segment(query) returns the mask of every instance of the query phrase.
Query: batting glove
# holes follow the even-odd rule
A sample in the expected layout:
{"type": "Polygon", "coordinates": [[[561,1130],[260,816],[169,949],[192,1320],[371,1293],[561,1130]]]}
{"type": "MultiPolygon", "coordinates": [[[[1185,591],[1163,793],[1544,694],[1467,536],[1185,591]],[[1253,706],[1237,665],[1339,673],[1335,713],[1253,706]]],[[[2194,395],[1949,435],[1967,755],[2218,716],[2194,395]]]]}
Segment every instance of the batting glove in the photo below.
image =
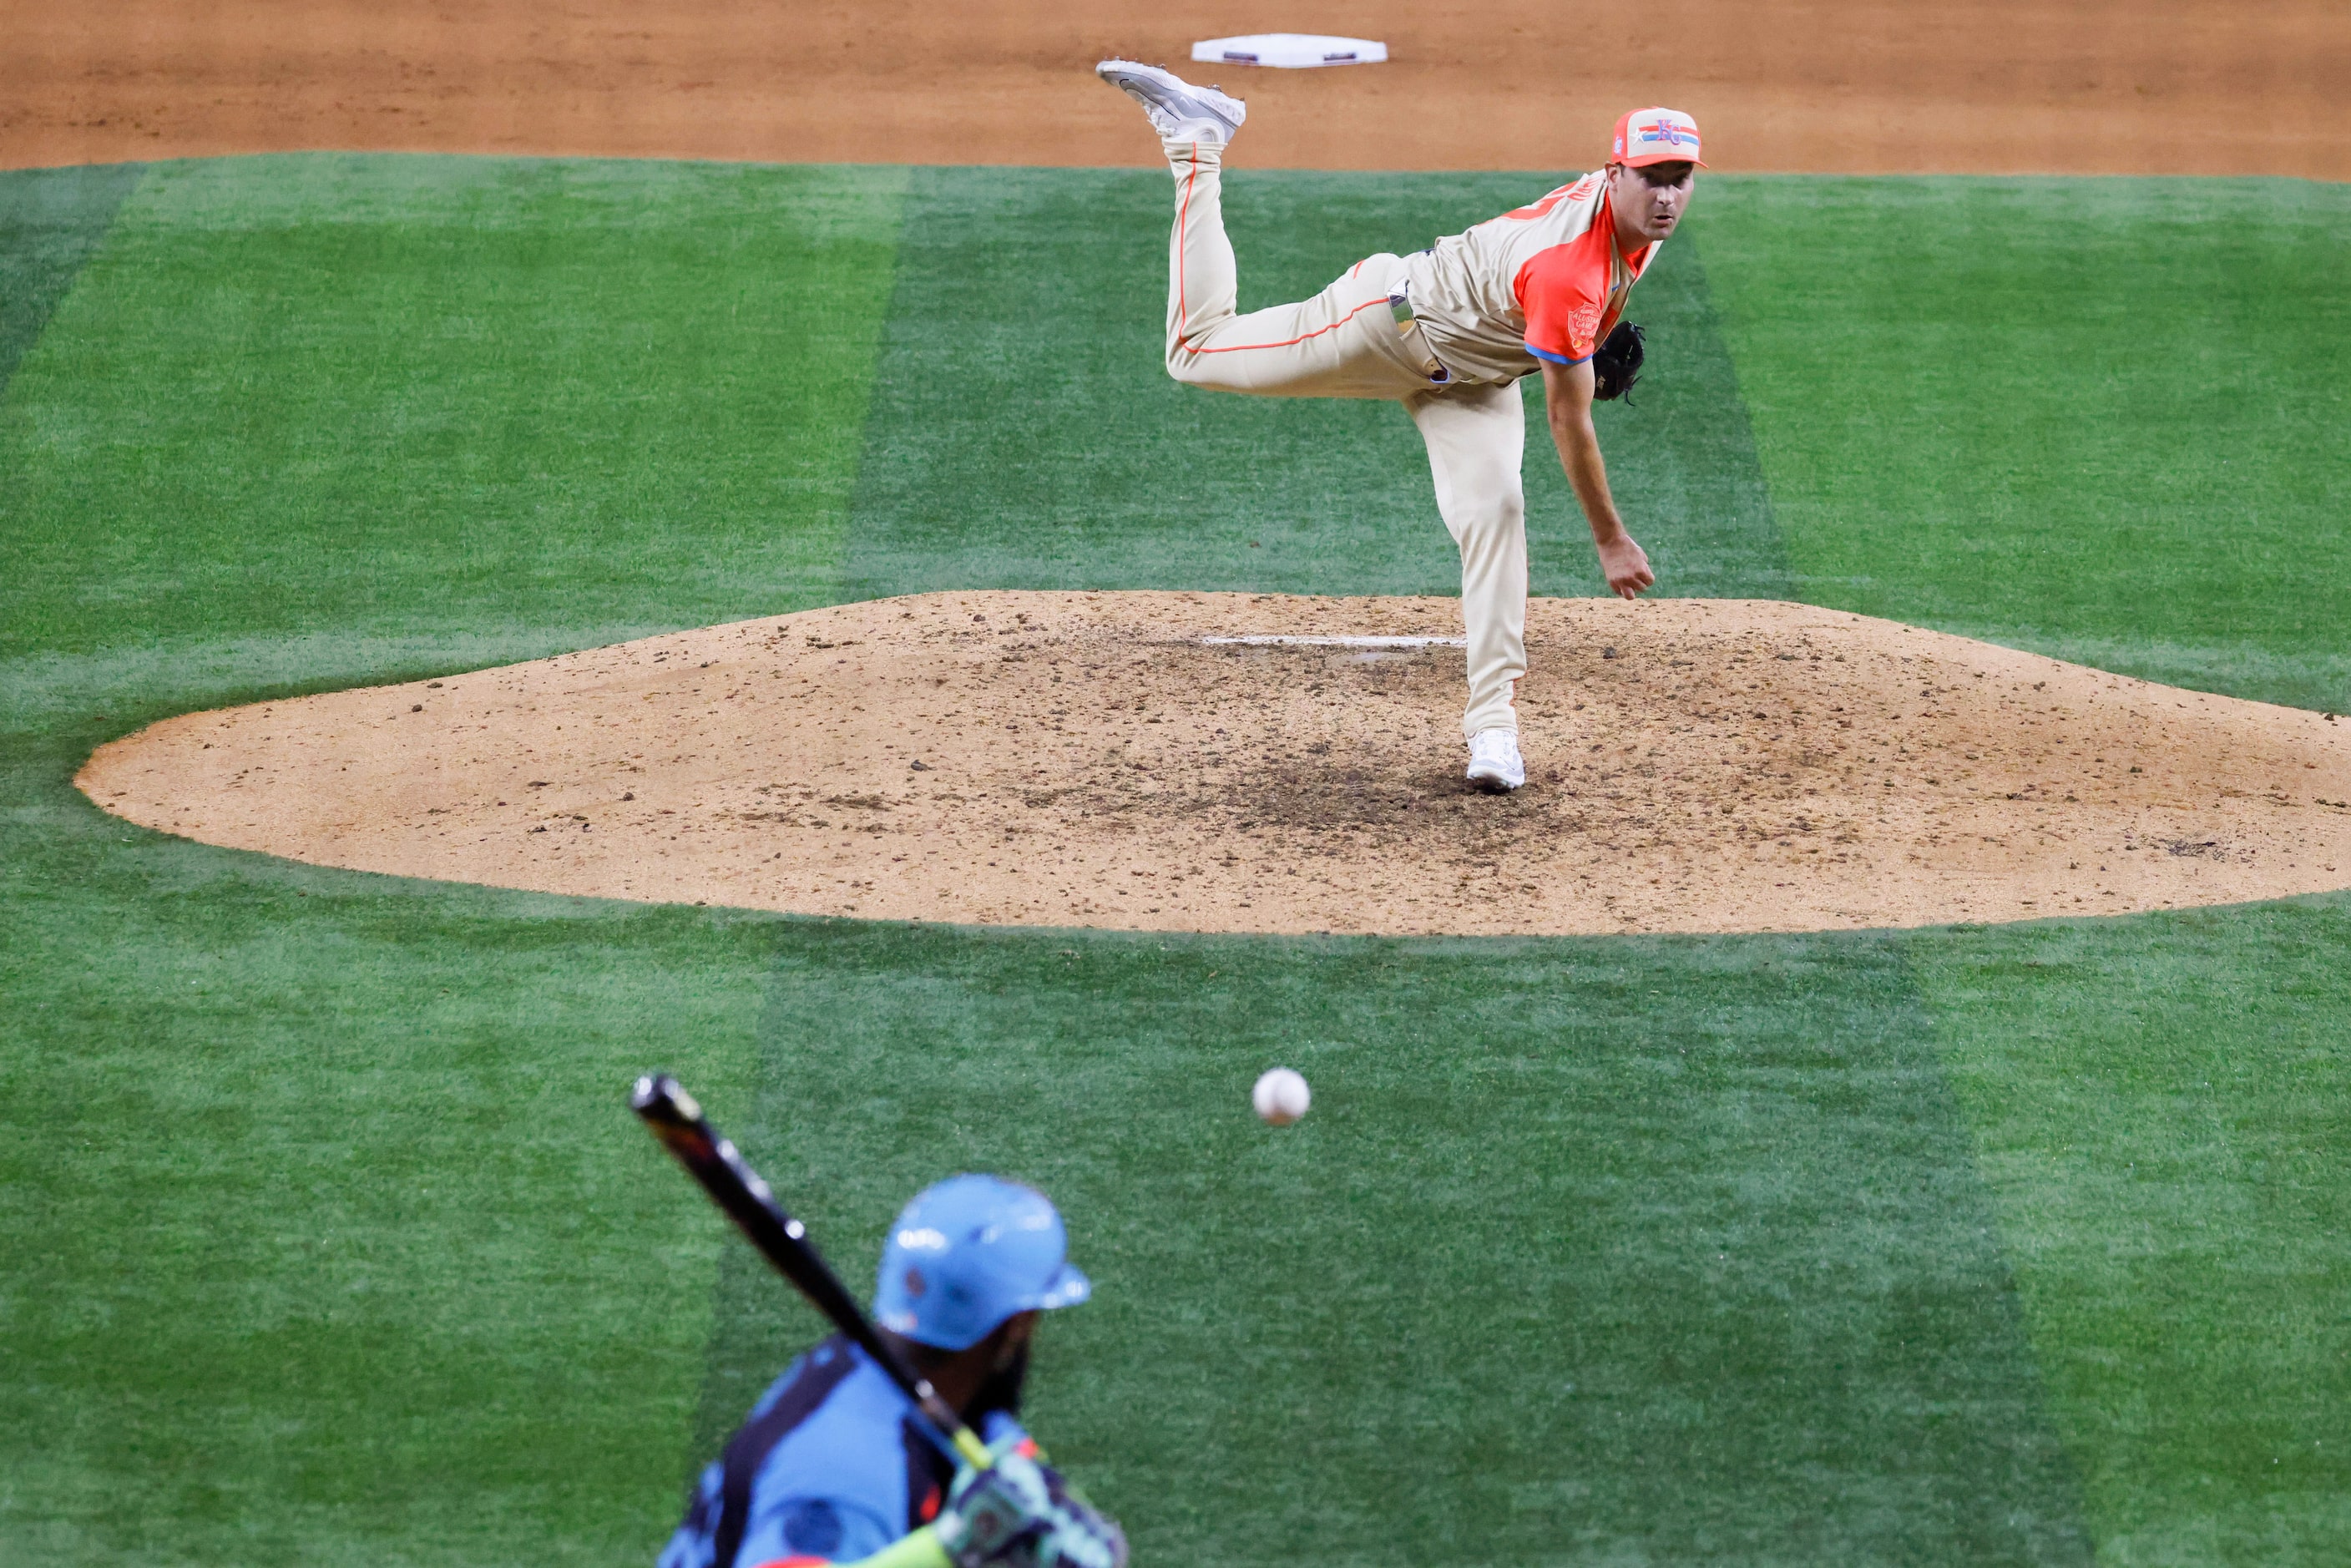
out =
{"type": "Polygon", "coordinates": [[[1092,1507],[1054,1469],[1016,1451],[1003,1454],[987,1469],[960,1472],[946,1505],[933,1527],[937,1542],[956,1568],[1124,1568],[1128,1553],[1124,1537],[1117,1524],[1092,1507]]]}

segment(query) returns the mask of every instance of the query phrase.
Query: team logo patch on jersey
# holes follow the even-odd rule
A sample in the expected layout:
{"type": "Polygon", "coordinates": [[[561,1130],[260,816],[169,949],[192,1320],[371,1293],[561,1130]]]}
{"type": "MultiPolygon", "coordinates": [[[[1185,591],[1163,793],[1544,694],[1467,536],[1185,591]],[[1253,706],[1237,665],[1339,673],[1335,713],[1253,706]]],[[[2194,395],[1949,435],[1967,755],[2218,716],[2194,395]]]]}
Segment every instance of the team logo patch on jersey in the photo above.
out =
{"type": "Polygon", "coordinates": [[[828,1500],[816,1499],[793,1501],[786,1510],[781,1526],[787,1544],[797,1552],[826,1559],[840,1546],[843,1533],[843,1526],[836,1509],[828,1500]]]}
{"type": "Polygon", "coordinates": [[[1588,303],[1578,307],[1571,314],[1569,319],[1570,331],[1574,343],[1586,346],[1596,334],[1604,309],[1598,303],[1588,303]]]}

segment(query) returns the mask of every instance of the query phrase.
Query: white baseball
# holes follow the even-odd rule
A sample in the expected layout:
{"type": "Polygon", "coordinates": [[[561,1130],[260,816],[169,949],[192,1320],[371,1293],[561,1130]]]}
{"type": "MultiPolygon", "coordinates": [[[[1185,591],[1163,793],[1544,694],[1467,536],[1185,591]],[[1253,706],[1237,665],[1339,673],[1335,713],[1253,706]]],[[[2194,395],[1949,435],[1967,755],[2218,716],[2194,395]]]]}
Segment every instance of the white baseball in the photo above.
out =
{"type": "Polygon", "coordinates": [[[1252,1103],[1257,1114],[1268,1124],[1278,1126],[1293,1124],[1305,1114],[1311,1101],[1308,1082],[1298,1071],[1286,1068],[1274,1068],[1266,1071],[1257,1080],[1252,1092],[1252,1103]]]}

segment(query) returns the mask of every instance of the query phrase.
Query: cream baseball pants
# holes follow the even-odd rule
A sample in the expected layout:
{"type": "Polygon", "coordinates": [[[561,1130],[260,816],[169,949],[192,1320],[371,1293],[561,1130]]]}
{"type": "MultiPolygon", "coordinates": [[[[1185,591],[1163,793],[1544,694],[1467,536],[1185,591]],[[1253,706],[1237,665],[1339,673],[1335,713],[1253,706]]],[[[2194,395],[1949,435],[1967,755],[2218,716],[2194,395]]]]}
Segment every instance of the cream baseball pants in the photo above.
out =
{"type": "Polygon", "coordinates": [[[1469,695],[1463,722],[1465,737],[1495,728],[1516,731],[1515,686],[1525,672],[1524,633],[1528,578],[1521,468],[1525,439],[1523,402],[1517,385],[1435,381],[1444,372],[1412,324],[1400,324],[1389,300],[1401,287],[1404,263],[1393,254],[1369,256],[1311,299],[1238,316],[1236,262],[1221,215],[1219,145],[1170,141],[1165,148],[1176,180],[1176,219],[1171,241],[1166,368],[1176,381],[1205,388],[1264,395],[1376,398],[1400,402],[1425,438],[1439,514],[1459,549],[1469,695]]]}

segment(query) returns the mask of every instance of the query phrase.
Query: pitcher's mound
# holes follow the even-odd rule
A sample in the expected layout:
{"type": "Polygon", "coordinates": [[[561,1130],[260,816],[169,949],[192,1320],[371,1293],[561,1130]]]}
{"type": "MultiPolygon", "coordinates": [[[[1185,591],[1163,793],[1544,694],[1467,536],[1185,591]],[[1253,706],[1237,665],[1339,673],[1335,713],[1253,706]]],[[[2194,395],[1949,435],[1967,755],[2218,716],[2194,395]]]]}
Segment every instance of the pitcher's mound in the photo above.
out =
{"type": "Polygon", "coordinates": [[[1520,710],[1530,784],[1507,798],[1469,793],[1461,783],[1463,662],[1458,630],[1454,601],[1164,593],[921,595],[726,625],[413,685],[360,690],[172,719],[99,750],[78,782],[111,812],[195,839],[356,869],[573,894],[883,918],[1217,931],[1505,934],[1795,930],[2099,914],[2255,899],[2344,886],[2351,862],[2351,727],[2316,714],[2175,690],[1880,620],[1770,601],[1537,601],[1520,710]]]}

